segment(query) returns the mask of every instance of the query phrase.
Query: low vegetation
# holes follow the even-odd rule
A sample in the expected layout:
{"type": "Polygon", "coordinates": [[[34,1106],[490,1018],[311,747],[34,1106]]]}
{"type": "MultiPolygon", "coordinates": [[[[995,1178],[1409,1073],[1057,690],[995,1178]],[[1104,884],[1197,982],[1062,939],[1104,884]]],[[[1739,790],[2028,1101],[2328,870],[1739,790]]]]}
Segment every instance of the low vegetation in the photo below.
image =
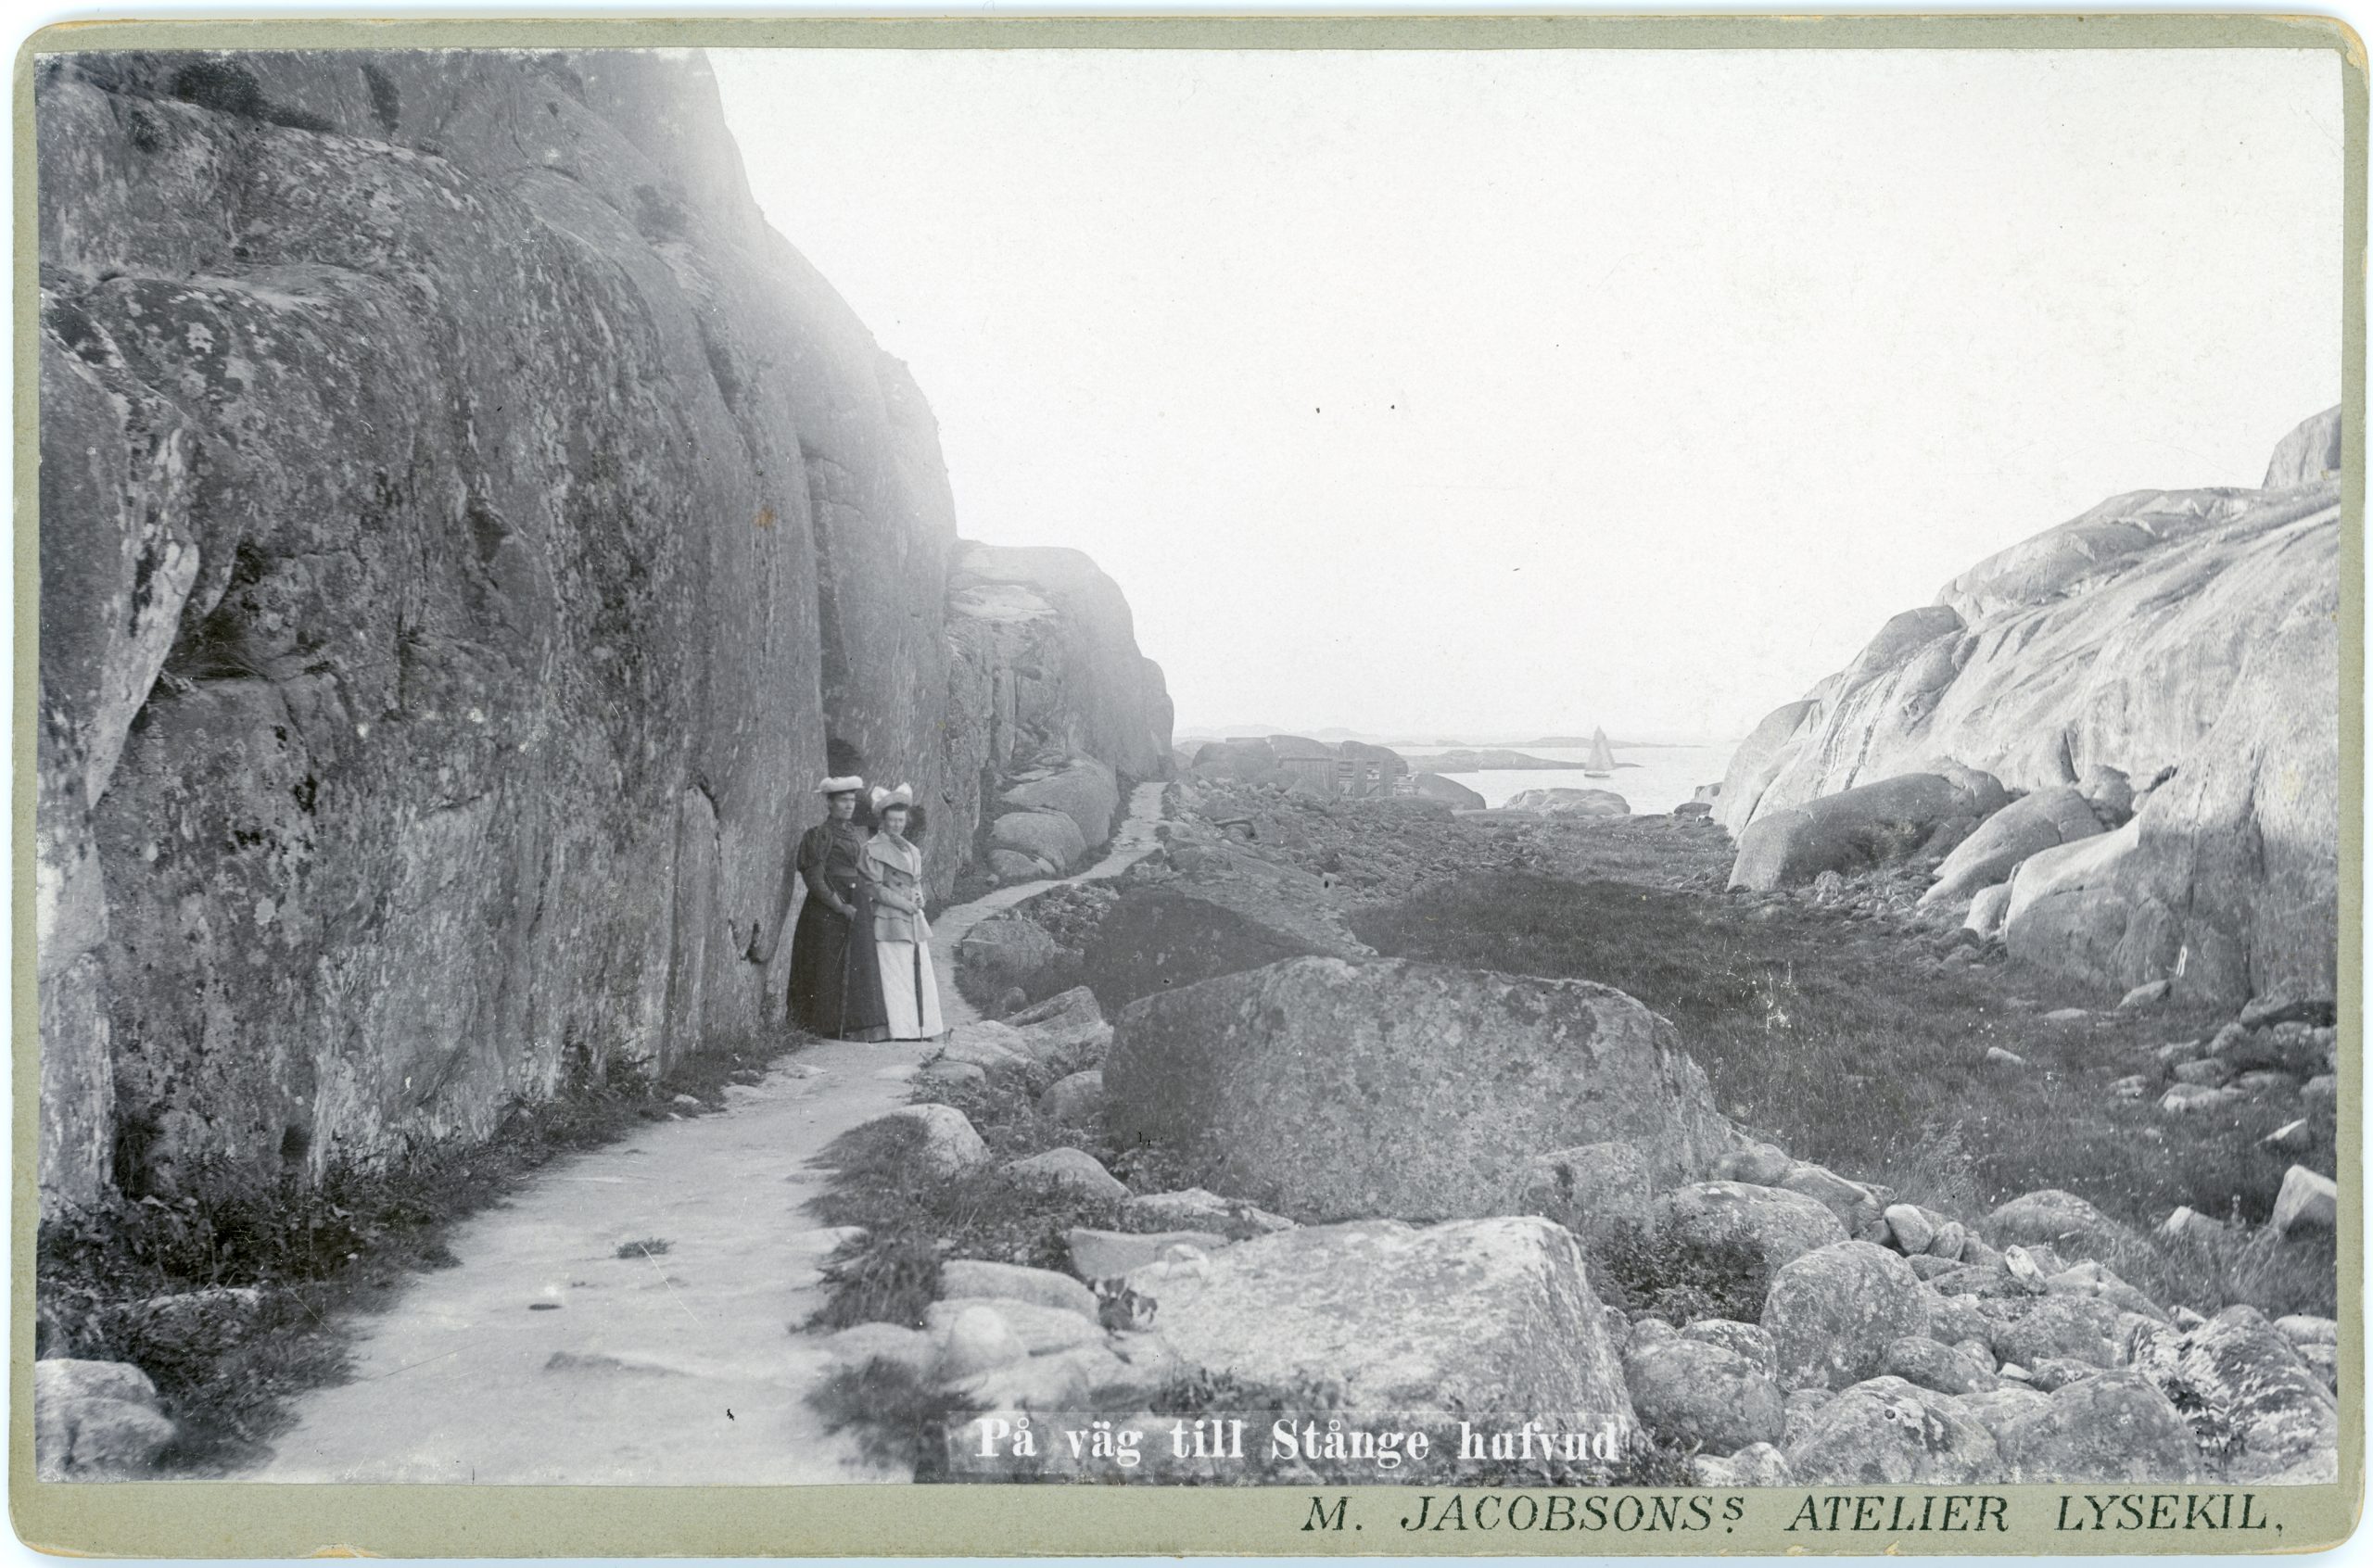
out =
{"type": "MultiPolygon", "coordinates": [[[[345,1316],[386,1306],[409,1272],[454,1265],[446,1236],[455,1222],[500,1200],[553,1161],[685,1112],[723,1108],[726,1083],[749,1079],[807,1038],[787,1032],[718,1046],[686,1057],[660,1080],[578,1083],[552,1102],[519,1105],[487,1143],[430,1148],[381,1170],[334,1169],[316,1183],[291,1175],[272,1181],[219,1162],[188,1172],[183,1192],[118,1198],[106,1208],[43,1223],[38,1237],[36,1354],[132,1362],[149,1374],[180,1435],[159,1459],[160,1469],[178,1475],[222,1474],[253,1461],[286,1423],[289,1398],[349,1375],[345,1316]]],[[[657,1254],[668,1245],[655,1238],[629,1245],[657,1254]]]]}
{"type": "MultiPolygon", "coordinates": [[[[2300,1112],[2261,1102],[2193,1117],[2166,1116],[2151,1099],[2119,1101],[2111,1085],[2146,1068],[2162,1043],[2213,1034],[2230,1011],[2170,1005],[2053,1022],[2044,1015],[2065,1005],[2100,1009],[2102,999],[2029,969],[1954,953],[1962,939],[1798,903],[1763,903],[1683,887],[1518,872],[1472,878],[1354,917],[1360,937],[1388,955],[1614,985],[1672,1019],[1686,1048],[1706,1068],[1722,1109],[1788,1150],[1944,1212],[1973,1216],[2030,1189],[2062,1187],[2144,1232],[2180,1204],[2215,1218],[2263,1221],[2293,1160],[2330,1169],[2329,1149],[2285,1156],[2260,1147],[2259,1139],[2300,1112]],[[2024,1066],[1987,1061],[1990,1046],[2015,1053],[2024,1066]]],[[[2232,1240],[2220,1246],[2144,1244],[2126,1278],[2203,1310],[2238,1300],[2281,1311],[2332,1312],[2336,1281],[2329,1243],[2232,1240]]]]}

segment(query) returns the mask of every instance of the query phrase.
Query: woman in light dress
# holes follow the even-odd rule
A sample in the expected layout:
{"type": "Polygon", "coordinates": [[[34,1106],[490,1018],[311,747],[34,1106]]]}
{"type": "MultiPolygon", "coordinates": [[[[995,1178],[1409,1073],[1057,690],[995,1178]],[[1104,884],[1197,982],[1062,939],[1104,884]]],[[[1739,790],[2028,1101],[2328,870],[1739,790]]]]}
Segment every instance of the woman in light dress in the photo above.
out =
{"type": "Polygon", "coordinates": [[[867,846],[865,866],[872,899],[874,945],[879,961],[882,996],[888,1021],[888,1037],[895,1040],[931,1040],[945,1034],[931,947],[931,933],[923,912],[922,855],[906,835],[914,812],[911,788],[902,783],[895,791],[876,787],[870,797],[877,826],[867,846]]]}

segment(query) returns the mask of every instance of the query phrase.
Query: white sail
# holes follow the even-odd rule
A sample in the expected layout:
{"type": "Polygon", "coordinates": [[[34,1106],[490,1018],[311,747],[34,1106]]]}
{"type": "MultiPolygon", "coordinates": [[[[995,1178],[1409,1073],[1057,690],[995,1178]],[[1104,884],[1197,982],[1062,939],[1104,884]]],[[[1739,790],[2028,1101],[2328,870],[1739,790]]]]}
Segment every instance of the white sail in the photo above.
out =
{"type": "Polygon", "coordinates": [[[1610,745],[1603,728],[1598,728],[1594,731],[1586,770],[1597,774],[1611,774],[1615,765],[1610,745]]]}

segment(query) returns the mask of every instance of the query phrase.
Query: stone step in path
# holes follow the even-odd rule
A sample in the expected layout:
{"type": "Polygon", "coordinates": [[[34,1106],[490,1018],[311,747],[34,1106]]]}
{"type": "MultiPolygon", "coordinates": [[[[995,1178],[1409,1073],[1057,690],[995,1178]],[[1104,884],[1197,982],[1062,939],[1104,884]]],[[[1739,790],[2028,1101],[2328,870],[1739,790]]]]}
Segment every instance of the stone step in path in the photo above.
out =
{"type": "MultiPolygon", "coordinates": [[[[469,1482],[516,1485],[781,1485],[909,1480],[864,1459],[848,1435],[827,1435],[805,1398],[830,1369],[813,1338],[789,1332],[822,1303],[821,1264],[841,1239],[805,1210],[825,1183],[811,1159],[838,1134],[904,1104],[910,1076],[935,1046],[828,1042],[799,1053],[755,1085],[730,1088],[726,1112],[654,1125],[623,1142],[557,1164],[509,1200],[458,1226],[448,1241],[460,1265],[412,1280],[386,1310],[358,1321],[353,1380],[304,1396],[272,1460],[238,1478],[272,1482],[469,1482]],[[666,1241],[664,1254],[617,1256],[627,1243],[666,1241]]],[[[952,950],[974,923],[1053,884],[1010,886],[946,911],[933,922],[944,1010],[951,1027],[976,1018],[953,985],[952,950]]],[[[1139,786],[1107,856],[1069,881],[1111,878],[1156,847],[1161,785],[1139,786]]]]}

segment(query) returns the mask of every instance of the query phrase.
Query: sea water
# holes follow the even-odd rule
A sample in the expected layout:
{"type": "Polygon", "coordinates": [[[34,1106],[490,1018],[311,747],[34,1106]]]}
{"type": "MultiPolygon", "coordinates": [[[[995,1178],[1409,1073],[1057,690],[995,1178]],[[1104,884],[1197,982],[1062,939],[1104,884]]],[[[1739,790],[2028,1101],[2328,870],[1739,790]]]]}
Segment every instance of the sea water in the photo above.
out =
{"type": "Polygon", "coordinates": [[[1699,786],[1720,781],[1735,742],[1704,745],[1614,748],[1617,766],[1609,778],[1588,778],[1583,766],[1589,748],[1515,747],[1527,755],[1571,765],[1554,769],[1491,769],[1443,775],[1482,794],[1488,806],[1500,807],[1519,791],[1529,789],[1579,788],[1611,790],[1624,798],[1635,815],[1662,814],[1693,798],[1699,786]]]}

